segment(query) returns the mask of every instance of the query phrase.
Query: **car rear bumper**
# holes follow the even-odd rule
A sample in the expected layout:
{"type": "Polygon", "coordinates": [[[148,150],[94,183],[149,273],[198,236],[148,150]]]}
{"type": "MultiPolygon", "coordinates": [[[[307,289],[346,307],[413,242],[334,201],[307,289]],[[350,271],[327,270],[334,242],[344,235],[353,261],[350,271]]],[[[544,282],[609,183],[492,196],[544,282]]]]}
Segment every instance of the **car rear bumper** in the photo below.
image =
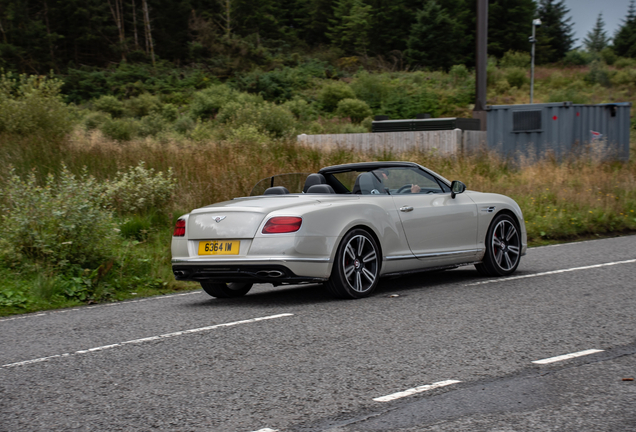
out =
{"type": "Polygon", "coordinates": [[[330,272],[330,265],[329,258],[285,258],[250,258],[214,259],[204,258],[172,259],[173,274],[177,280],[205,281],[234,282],[262,282],[278,284],[285,283],[316,282],[323,282],[328,279],[330,272]]]}

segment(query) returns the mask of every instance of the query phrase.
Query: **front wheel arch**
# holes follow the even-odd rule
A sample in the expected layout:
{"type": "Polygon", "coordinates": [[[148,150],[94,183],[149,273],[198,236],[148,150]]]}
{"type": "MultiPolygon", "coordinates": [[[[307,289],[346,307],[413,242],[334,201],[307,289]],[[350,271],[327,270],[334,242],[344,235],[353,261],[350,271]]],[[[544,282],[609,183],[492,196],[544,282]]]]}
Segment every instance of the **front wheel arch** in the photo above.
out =
{"type": "Polygon", "coordinates": [[[522,234],[519,222],[515,215],[507,211],[501,211],[495,215],[488,227],[484,244],[486,249],[482,262],[475,265],[479,273],[485,276],[507,276],[515,272],[520,262],[522,250],[522,234]]]}

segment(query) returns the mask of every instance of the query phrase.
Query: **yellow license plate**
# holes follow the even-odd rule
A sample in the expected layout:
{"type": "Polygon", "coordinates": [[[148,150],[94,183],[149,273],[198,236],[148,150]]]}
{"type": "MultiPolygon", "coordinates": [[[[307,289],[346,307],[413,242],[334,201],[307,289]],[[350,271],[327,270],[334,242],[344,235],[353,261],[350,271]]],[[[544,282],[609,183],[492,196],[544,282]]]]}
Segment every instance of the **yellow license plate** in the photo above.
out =
{"type": "Polygon", "coordinates": [[[226,240],[220,241],[214,240],[216,241],[199,241],[199,249],[198,251],[199,255],[239,255],[240,241],[234,240],[226,240]]]}

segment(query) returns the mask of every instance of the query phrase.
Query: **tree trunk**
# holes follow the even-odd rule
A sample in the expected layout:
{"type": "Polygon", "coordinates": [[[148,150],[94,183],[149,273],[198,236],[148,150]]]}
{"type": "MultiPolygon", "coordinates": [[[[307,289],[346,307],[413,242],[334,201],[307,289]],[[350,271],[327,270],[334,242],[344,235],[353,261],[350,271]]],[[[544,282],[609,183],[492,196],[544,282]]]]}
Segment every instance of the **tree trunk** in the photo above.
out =
{"type": "Polygon", "coordinates": [[[153,42],[152,37],[150,21],[147,0],[142,0],[143,11],[144,19],[144,24],[146,39],[146,43],[147,49],[149,48],[150,53],[153,66],[155,68],[155,59],[153,42]]]}
{"type": "Polygon", "coordinates": [[[223,23],[220,23],[220,26],[224,32],[226,37],[229,39],[232,29],[231,13],[232,5],[232,0],[219,0],[223,11],[222,19],[223,23]]]}
{"type": "Polygon", "coordinates": [[[137,27],[136,2],[137,1],[133,0],[130,2],[132,3],[133,23],[134,42],[136,51],[137,50],[139,50],[138,34],[137,27]]]}
{"type": "Polygon", "coordinates": [[[123,15],[123,8],[121,4],[122,0],[115,0],[115,8],[110,0],[108,0],[108,3],[115,22],[117,26],[119,35],[119,40],[122,58],[123,62],[126,60],[125,53],[126,52],[125,45],[125,33],[123,15]]]}
{"type": "Polygon", "coordinates": [[[51,62],[54,63],[54,52],[52,39],[51,34],[49,21],[48,14],[48,6],[47,1],[44,1],[44,14],[47,33],[48,38],[49,50],[50,54],[51,62]]]}
{"type": "Polygon", "coordinates": [[[6,45],[8,43],[5,31],[2,25],[1,19],[0,21],[0,31],[2,32],[3,36],[3,40],[6,45]]]}

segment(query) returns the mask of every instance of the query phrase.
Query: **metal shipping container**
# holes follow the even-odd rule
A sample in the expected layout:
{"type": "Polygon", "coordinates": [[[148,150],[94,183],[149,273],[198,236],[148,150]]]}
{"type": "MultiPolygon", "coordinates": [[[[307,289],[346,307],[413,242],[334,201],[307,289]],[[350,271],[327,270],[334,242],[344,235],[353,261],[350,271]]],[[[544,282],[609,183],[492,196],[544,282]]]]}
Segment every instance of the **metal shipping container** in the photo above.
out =
{"type": "Polygon", "coordinates": [[[603,157],[625,161],[629,159],[630,119],[631,103],[614,103],[594,105],[574,104],[570,102],[518,105],[503,105],[487,106],[487,137],[488,147],[507,157],[538,159],[552,153],[558,158],[593,152],[603,157]]]}

